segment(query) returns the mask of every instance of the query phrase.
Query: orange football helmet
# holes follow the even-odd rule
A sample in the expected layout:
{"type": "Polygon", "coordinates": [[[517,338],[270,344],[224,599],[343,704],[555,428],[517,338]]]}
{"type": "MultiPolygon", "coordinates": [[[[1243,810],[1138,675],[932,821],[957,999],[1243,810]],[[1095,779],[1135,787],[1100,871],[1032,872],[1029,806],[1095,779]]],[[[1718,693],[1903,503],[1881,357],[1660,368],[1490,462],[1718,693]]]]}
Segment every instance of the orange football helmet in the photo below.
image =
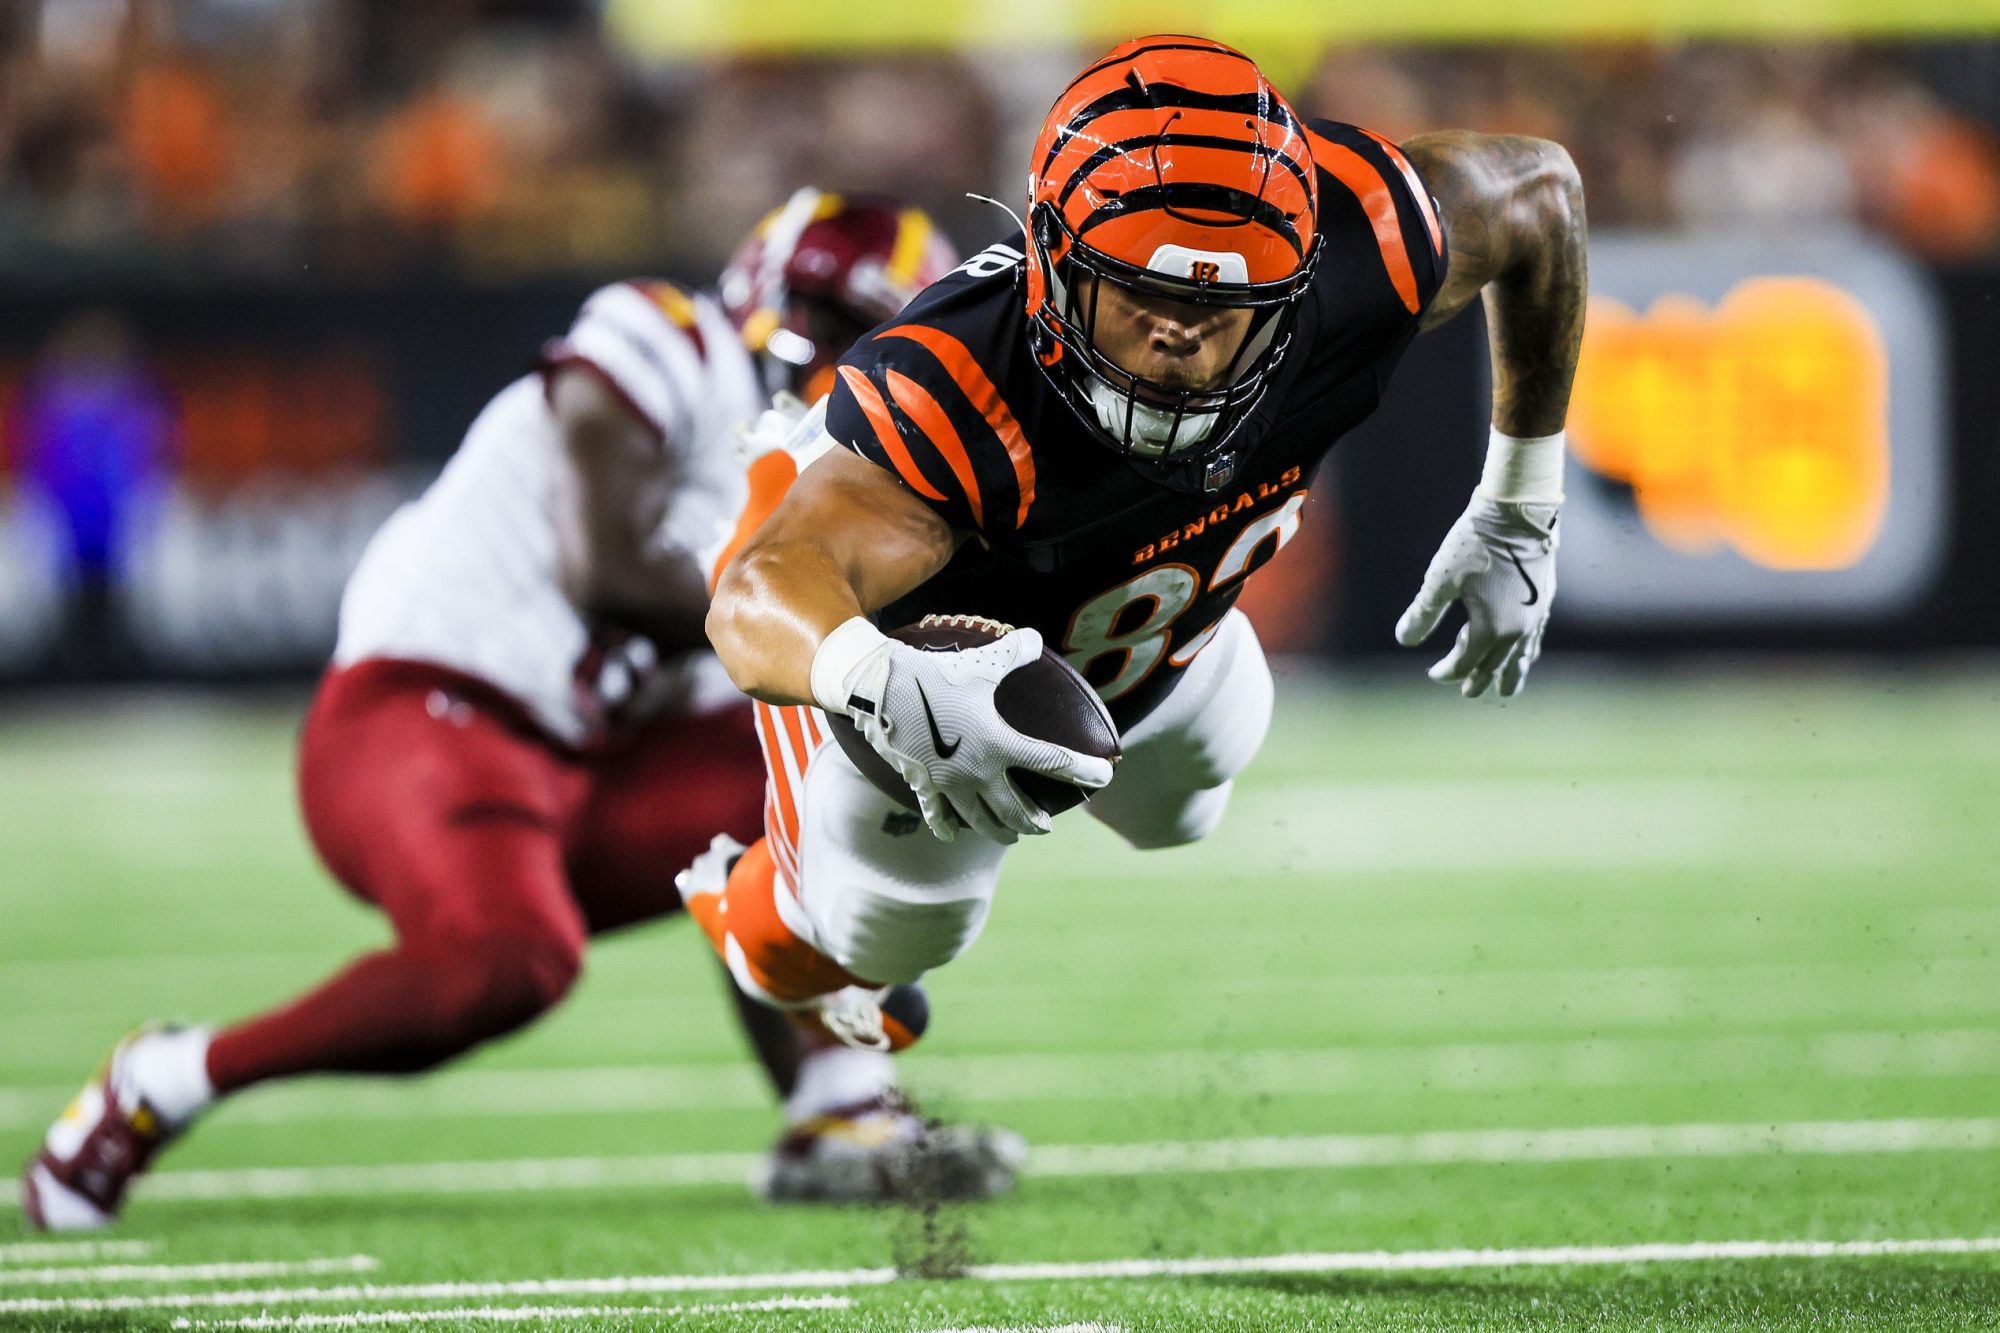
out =
{"type": "Polygon", "coordinates": [[[883,196],[847,196],[805,187],[761,220],[733,255],[718,283],[720,302],[756,359],[767,393],[788,390],[811,402],[832,388],[834,363],[870,328],[893,317],[924,288],[945,275],[959,261],[954,247],[923,210],[883,196]]]}
{"type": "Polygon", "coordinates": [[[1283,354],[1318,255],[1316,175],[1302,123],[1249,58],[1225,45],[1196,37],[1159,35],[1123,42],[1082,72],[1055,101],[1034,150],[1029,185],[1027,313],[1040,364],[1092,433],[1118,453],[1161,464],[1192,464],[1221,454],[1263,395],[1283,354]],[[1255,316],[1221,385],[1193,391],[1153,382],[1126,372],[1095,348],[1093,338],[1099,281],[1180,302],[1250,308],[1255,316]]]}

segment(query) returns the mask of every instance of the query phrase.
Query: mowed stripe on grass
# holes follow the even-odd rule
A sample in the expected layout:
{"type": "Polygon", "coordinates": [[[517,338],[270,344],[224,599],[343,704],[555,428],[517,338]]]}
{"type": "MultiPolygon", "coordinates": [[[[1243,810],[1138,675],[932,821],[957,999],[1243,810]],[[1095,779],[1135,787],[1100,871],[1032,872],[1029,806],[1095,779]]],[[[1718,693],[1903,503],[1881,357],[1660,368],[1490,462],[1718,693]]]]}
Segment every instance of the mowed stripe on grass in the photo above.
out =
{"type": "Polygon", "coordinates": [[[114,1241],[61,1241],[0,1244],[0,1264],[84,1262],[99,1259],[128,1259],[144,1256],[155,1248],[155,1242],[140,1240],[118,1240],[114,1241]]]}
{"type": "Polygon", "coordinates": [[[782,1297],[765,1300],[676,1306],[644,1305],[613,1306],[535,1305],[508,1307],[468,1307],[440,1310],[397,1310],[329,1315],[297,1314],[208,1321],[177,1318],[170,1327],[179,1330],[239,1329],[248,1330],[289,1329],[338,1329],[448,1322],[489,1322],[496,1323],[551,1322],[579,1319],[696,1318],[739,1313],[846,1309],[853,1303],[850,1297],[828,1295],[813,1297],[782,1297]]]}
{"type": "MultiPolygon", "coordinates": [[[[1128,1280],[1258,1274],[1429,1272],[1476,1269],[1585,1267],[1784,1259],[1818,1261],[1928,1256],[1973,1256],[2000,1253],[2000,1236],[1856,1240],[1743,1240],[1515,1248],[1317,1252],[1258,1256],[973,1265],[957,1275],[962,1280],[993,1283],[1128,1280]]],[[[882,1287],[904,1278],[893,1267],[711,1275],[624,1275],[608,1277],[211,1291],[128,1296],[0,1300],[0,1314],[81,1313],[418,1300],[457,1300],[520,1297],[612,1297],[743,1290],[882,1287]]]]}
{"type": "MultiPolygon", "coordinates": [[[[1840,1155],[2000,1149],[2000,1118],[1960,1118],[1598,1126],[1554,1129],[1448,1130],[1406,1134],[1291,1136],[1120,1144],[1051,1145],[1032,1149],[1026,1171],[1033,1177],[1076,1177],[1464,1164],[1504,1164],[1623,1159],[1725,1157],[1785,1154],[1840,1155]]],[[[741,1183],[762,1159],[760,1154],[722,1152],[615,1157],[586,1157],[354,1166],[160,1172],[138,1186],[149,1202],[262,1198],[452,1194],[579,1189],[688,1187],[741,1183]]]]}
{"type": "MultiPolygon", "coordinates": [[[[1336,1094],[1399,1085],[1465,1091],[1530,1088],[1649,1086],[1699,1077],[1764,1081],[1778,1075],[1826,1079],[1949,1078],[2000,1073],[2000,1027],[1933,1030],[1597,1038],[1253,1050],[943,1056],[914,1059],[906,1066],[909,1085],[975,1103],[1129,1101],[1133,1087],[1205,1097],[1336,1094]]],[[[745,1065],[683,1064],[522,1070],[482,1069],[446,1073],[423,1085],[358,1079],[255,1091],[225,1110],[230,1123],[287,1124],[608,1114],[671,1110],[751,1110],[768,1108],[772,1096],[760,1072],[745,1065]]],[[[54,1086],[0,1088],[0,1129],[40,1128],[74,1090],[54,1086]]]]}
{"type": "Polygon", "coordinates": [[[198,1264],[96,1265],[0,1269],[0,1286],[72,1284],[211,1281],[371,1272],[381,1267],[379,1261],[370,1255],[358,1255],[278,1261],[247,1261],[198,1264]]]}

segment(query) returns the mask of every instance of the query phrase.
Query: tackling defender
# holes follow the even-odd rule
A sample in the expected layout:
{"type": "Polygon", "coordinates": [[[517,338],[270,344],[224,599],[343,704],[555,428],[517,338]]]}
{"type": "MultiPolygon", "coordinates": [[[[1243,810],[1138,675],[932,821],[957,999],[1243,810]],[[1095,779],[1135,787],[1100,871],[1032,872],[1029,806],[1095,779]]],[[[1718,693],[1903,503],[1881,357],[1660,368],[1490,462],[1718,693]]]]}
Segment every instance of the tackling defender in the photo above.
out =
{"type": "Polygon", "coordinates": [[[1252,625],[1233,605],[1245,581],[1296,532],[1316,470],[1337,439],[1368,416],[1409,342],[1485,294],[1496,392],[1485,474],[1396,629],[1408,646],[1428,638],[1452,601],[1463,602],[1468,623],[1431,675],[1472,695],[1519,691],[1539,651],[1553,589],[1565,416],[1582,329],[1586,284],[1581,183],[1566,152],[1543,140],[1444,131],[1397,145],[1347,123],[1301,121],[1243,54],[1201,38],[1159,35],[1122,44],[1085,70],[1056,101],[1033,152],[1025,235],[974,257],[842,359],[822,427],[796,434],[797,482],[723,573],[707,624],[721,661],[782,740],[770,768],[781,806],[748,853],[724,838],[683,877],[689,905],[747,993],[804,1010],[916,978],[966,949],[984,924],[1007,844],[1050,825],[1006,774],[1023,767],[1094,789],[1090,812],[1139,849],[1183,844],[1212,832],[1271,721],[1273,685],[1252,625]],[[1002,721],[992,700],[1004,675],[1038,655],[1047,639],[1094,685],[1122,732],[1119,766],[1025,737],[1002,721]],[[916,791],[930,835],[912,829],[825,736],[814,709],[846,714],[916,791]],[[930,613],[978,615],[1020,627],[992,644],[953,653],[922,653],[881,633],[930,613]]]}
{"type": "MultiPolygon", "coordinates": [[[[434,1067],[547,1011],[576,981],[588,937],[679,909],[671,878],[720,828],[753,831],[764,803],[764,777],[749,713],[702,641],[707,565],[748,495],[735,433],[778,392],[824,393],[835,356],[946,270],[957,256],[920,210],[806,190],[764,221],[724,272],[718,301],[658,282],[619,283],[596,292],[538,370],[503,389],[482,412],[438,481],[375,536],[344,594],[338,648],[303,727],[298,776],[305,821],[323,862],[348,889],[389,916],[398,938],[284,1007],[220,1029],[149,1029],[127,1040],[51,1132],[24,1174],[24,1206],[31,1223],[56,1230],[102,1226],[116,1215],[132,1177],[215,1100],[260,1082],[318,1072],[408,1073],[434,1067]]],[[[895,1098],[890,1057],[807,1036],[761,1005],[739,1005],[792,1128],[773,1153],[762,1188],[775,1198],[873,1196],[894,1188],[915,1155],[934,1186],[943,1170],[959,1190],[998,1189],[1009,1180],[1016,1146],[1008,1135],[927,1131],[895,1098]]]]}

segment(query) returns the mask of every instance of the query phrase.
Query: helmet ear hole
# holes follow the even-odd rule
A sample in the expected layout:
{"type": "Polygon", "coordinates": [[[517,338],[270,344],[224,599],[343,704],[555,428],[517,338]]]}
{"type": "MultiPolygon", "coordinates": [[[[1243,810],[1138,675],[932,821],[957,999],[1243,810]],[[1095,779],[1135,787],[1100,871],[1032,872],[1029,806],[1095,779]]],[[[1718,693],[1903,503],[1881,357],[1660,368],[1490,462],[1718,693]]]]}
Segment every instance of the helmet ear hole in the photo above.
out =
{"type": "Polygon", "coordinates": [[[1061,230],[1055,216],[1053,206],[1044,202],[1036,205],[1033,211],[1034,241],[1037,245],[1045,250],[1054,250],[1061,240],[1061,230]]]}

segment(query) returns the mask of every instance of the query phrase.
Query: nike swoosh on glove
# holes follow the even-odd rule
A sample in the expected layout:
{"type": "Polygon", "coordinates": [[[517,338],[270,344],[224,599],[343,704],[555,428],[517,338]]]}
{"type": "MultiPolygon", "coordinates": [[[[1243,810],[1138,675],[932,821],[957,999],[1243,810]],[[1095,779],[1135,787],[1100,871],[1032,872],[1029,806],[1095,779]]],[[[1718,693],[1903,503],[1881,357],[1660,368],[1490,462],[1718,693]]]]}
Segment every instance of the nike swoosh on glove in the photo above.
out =
{"type": "Polygon", "coordinates": [[[1012,844],[1020,835],[1046,833],[1051,818],[1008,778],[1010,767],[1037,772],[1095,791],[1112,778],[1111,762],[1020,733],[999,715],[993,698],[999,683],[1012,671],[1041,657],[1044,641],[1034,629],[1017,629],[990,643],[955,651],[925,651],[885,636],[843,674],[844,709],[871,744],[912,787],[930,832],[945,842],[955,839],[959,821],[998,843],[1012,844]]]}
{"type": "Polygon", "coordinates": [[[1398,621],[1395,632],[1400,644],[1414,647],[1430,636],[1452,602],[1463,601],[1468,619],[1451,650],[1427,673],[1435,682],[1460,682],[1464,697],[1479,697],[1497,680],[1501,698],[1518,693],[1539,654],[1556,584],[1558,504],[1497,501],[1476,492],[1465,513],[1455,522],[1429,566],[1417,596],[1398,621]]]}

